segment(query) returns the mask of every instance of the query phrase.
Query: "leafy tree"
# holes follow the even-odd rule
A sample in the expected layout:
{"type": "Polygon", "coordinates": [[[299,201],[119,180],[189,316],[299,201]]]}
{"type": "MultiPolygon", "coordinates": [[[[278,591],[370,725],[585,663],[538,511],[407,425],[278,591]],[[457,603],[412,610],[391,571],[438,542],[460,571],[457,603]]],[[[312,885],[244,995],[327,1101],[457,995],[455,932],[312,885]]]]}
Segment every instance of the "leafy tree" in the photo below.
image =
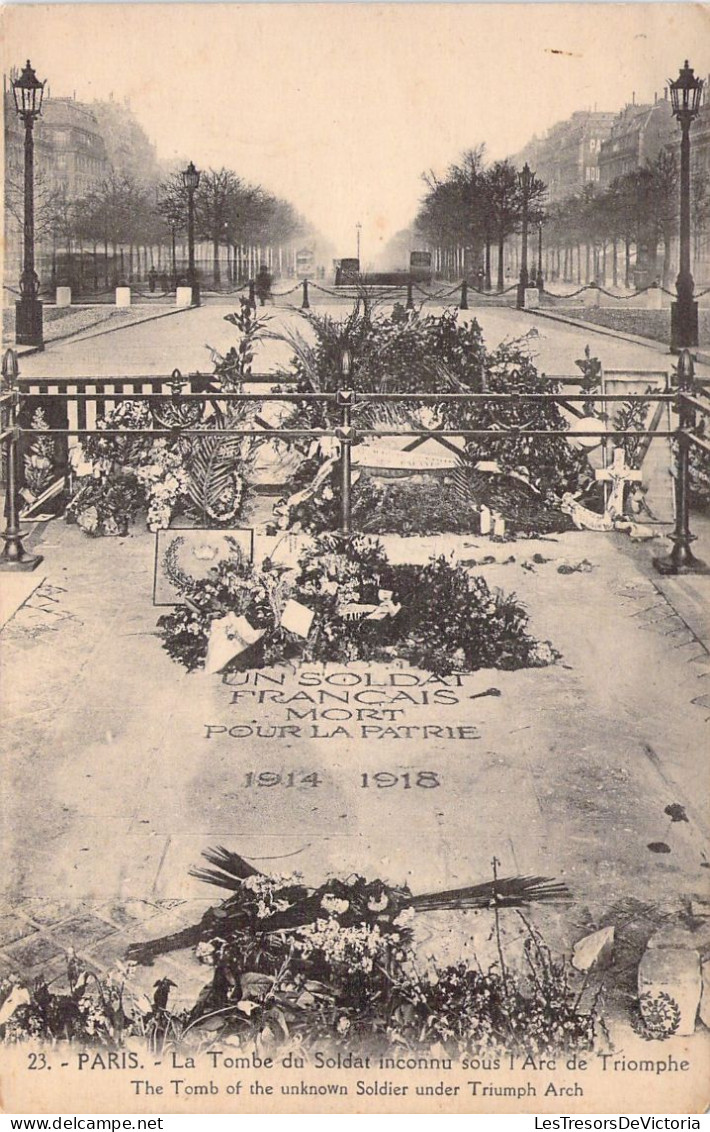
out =
{"type": "Polygon", "coordinates": [[[423,200],[416,222],[417,229],[435,246],[442,249],[445,261],[447,265],[452,261],[454,249],[461,243],[461,233],[458,218],[462,208],[459,187],[447,181],[438,181],[432,173],[423,178],[429,187],[429,191],[423,200]]]}
{"type": "Polygon", "coordinates": [[[710,229],[710,173],[706,167],[698,165],[691,171],[691,227],[694,234],[695,254],[697,258],[700,254],[703,239],[710,229]]]}
{"type": "Polygon", "coordinates": [[[464,151],[458,163],[452,165],[447,172],[447,181],[452,187],[456,197],[458,234],[462,246],[476,252],[484,241],[487,228],[487,196],[488,186],[483,165],[484,146],[480,145],[476,148],[464,151]]]}
{"type": "MultiPolygon", "coordinates": [[[[34,185],[34,212],[35,234],[38,239],[52,234],[55,226],[55,214],[62,197],[61,192],[40,168],[35,172],[34,185]]],[[[5,171],[5,208],[22,230],[24,222],[24,170],[8,164],[5,171]]]]}
{"type": "Polygon", "coordinates": [[[617,178],[608,186],[603,195],[603,199],[613,233],[614,243],[614,285],[618,285],[618,271],[616,261],[616,242],[617,238],[624,242],[624,284],[627,288],[631,286],[631,247],[636,235],[637,212],[635,202],[635,181],[633,177],[626,176],[617,178]]]}
{"type": "Polygon", "coordinates": [[[221,245],[228,242],[228,235],[236,204],[243,189],[243,181],[231,170],[223,167],[218,170],[211,169],[202,173],[199,186],[195,194],[195,216],[196,232],[213,244],[213,268],[214,282],[217,287],[221,279],[219,253],[221,245]]]}
{"type": "MultiPolygon", "coordinates": [[[[496,241],[498,249],[498,291],[504,290],[503,268],[505,239],[518,230],[523,206],[522,191],[517,170],[509,161],[498,161],[487,169],[484,164],[484,145],[464,151],[457,163],[450,165],[444,178],[439,180],[433,172],[423,175],[428,191],[421,203],[415,226],[432,244],[447,251],[449,262],[456,261],[454,253],[462,248],[472,250],[476,255],[485,247],[486,283],[490,283],[490,260],[491,244],[496,241]]],[[[528,193],[528,215],[532,225],[545,217],[544,200],[548,188],[540,179],[533,177],[528,193]]]]}
{"type": "Polygon", "coordinates": [[[156,211],[158,219],[163,229],[163,238],[168,237],[170,241],[171,255],[171,273],[175,283],[177,278],[176,235],[186,233],[188,224],[187,207],[187,198],[181,173],[175,172],[159,184],[156,196],[156,211]]]}
{"type": "Polygon", "coordinates": [[[508,160],[496,162],[488,172],[487,180],[490,221],[496,236],[498,252],[497,275],[497,288],[500,293],[504,290],[504,248],[506,238],[515,232],[520,214],[520,201],[518,177],[515,168],[508,160]]]}
{"type": "Polygon", "coordinates": [[[668,288],[671,284],[671,254],[672,238],[677,234],[679,223],[679,166],[674,152],[668,149],[662,149],[653,163],[648,163],[652,179],[652,194],[655,224],[657,236],[663,241],[664,251],[662,274],[662,284],[668,288]]]}

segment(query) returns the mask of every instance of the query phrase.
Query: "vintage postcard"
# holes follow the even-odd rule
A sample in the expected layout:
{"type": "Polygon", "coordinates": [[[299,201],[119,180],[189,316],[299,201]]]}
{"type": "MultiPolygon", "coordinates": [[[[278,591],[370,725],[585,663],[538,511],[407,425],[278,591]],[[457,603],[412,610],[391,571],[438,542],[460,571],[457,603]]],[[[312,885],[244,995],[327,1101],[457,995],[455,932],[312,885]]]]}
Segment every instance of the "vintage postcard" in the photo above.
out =
{"type": "Polygon", "coordinates": [[[4,872],[0,926],[0,1091],[6,1113],[643,1113],[691,1130],[709,1102],[710,950],[707,759],[710,706],[710,16],[692,4],[194,4],[12,5],[2,7],[4,86],[1,644],[4,872]]]}

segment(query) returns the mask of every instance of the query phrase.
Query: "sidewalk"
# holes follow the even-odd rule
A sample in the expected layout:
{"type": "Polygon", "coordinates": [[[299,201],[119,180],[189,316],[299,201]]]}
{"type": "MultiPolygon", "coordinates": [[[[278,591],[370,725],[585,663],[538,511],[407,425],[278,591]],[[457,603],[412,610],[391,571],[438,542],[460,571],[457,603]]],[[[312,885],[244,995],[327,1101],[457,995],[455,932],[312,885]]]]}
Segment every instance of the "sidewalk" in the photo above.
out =
{"type": "Polygon", "coordinates": [[[9,571],[0,571],[0,631],[30,597],[45,581],[45,577],[42,571],[42,564],[34,571],[28,572],[20,571],[13,573],[9,571]]]}
{"type": "MultiPolygon", "coordinates": [[[[537,312],[546,318],[573,326],[592,331],[601,335],[637,345],[654,348],[669,359],[669,367],[675,364],[675,355],[671,354],[670,349],[656,340],[602,326],[590,321],[586,321],[579,315],[572,316],[563,314],[555,310],[538,308],[537,312]]],[[[698,366],[710,368],[710,352],[704,349],[693,348],[692,352],[698,366]]]]}
{"type": "MultiPolygon", "coordinates": [[[[68,308],[65,316],[55,319],[44,320],[44,351],[38,347],[11,344],[20,359],[43,353],[49,348],[65,342],[77,343],[169,316],[183,313],[188,309],[165,304],[156,304],[148,308],[136,306],[118,309],[112,306],[99,304],[92,306],[76,306],[68,308]]],[[[3,342],[3,350],[7,348],[12,339],[3,342]]]]}
{"type": "MultiPolygon", "coordinates": [[[[224,318],[234,310],[235,303],[210,302],[202,307],[176,312],[180,317],[158,319],[95,336],[91,342],[72,339],[52,345],[43,353],[23,358],[22,376],[42,378],[165,373],[176,367],[183,372],[212,370],[208,346],[224,353],[235,344],[236,331],[224,318]]],[[[674,360],[659,343],[630,341],[611,337],[590,325],[578,325],[535,311],[490,307],[457,313],[461,322],[479,321],[489,350],[505,340],[524,339],[541,371],[550,374],[576,374],[575,360],[584,356],[585,346],[609,368],[670,370],[674,360]]],[[[292,351],[287,343],[269,339],[258,344],[254,368],[262,372],[289,365],[292,351]]],[[[265,308],[269,331],[295,327],[308,337],[310,330],[301,312],[277,308],[265,308]]],[[[320,308],[316,314],[343,320],[349,308],[334,304],[320,308]]]]}

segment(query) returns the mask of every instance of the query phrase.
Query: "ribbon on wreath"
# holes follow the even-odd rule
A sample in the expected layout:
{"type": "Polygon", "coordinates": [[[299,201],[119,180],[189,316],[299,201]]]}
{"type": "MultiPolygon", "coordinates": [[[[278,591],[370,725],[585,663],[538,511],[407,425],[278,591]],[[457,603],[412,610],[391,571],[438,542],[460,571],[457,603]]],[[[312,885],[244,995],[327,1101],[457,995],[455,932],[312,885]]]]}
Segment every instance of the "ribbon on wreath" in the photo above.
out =
{"type": "Polygon", "coordinates": [[[378,590],[378,604],[368,604],[355,602],[345,603],[338,608],[338,615],[347,621],[366,620],[380,621],[388,617],[395,617],[401,609],[401,604],[393,602],[393,591],[378,590]]]}
{"type": "Polygon", "coordinates": [[[293,599],[289,599],[284,606],[280,621],[281,628],[293,633],[307,640],[314,617],[314,612],[301,603],[293,599]]]}
{"type": "Polygon", "coordinates": [[[225,616],[212,621],[210,631],[205,666],[206,673],[214,674],[220,671],[229,663],[244,652],[264,636],[265,630],[255,630],[244,616],[229,611],[225,616]]]}

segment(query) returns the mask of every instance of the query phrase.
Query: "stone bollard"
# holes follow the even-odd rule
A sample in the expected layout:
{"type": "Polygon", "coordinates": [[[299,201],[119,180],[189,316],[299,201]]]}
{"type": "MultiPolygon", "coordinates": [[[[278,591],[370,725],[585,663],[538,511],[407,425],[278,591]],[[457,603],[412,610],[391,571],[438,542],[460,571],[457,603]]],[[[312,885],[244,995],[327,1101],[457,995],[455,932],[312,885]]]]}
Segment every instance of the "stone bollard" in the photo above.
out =
{"type": "Polygon", "coordinates": [[[117,308],[131,307],[131,289],[127,286],[120,286],[116,288],[115,295],[115,304],[117,308]]]}
{"type": "Polygon", "coordinates": [[[524,309],[534,309],[539,308],[541,304],[540,299],[540,290],[535,286],[529,286],[524,289],[523,303],[524,309]]]}
{"type": "Polygon", "coordinates": [[[663,293],[657,282],[654,282],[650,287],[646,294],[647,298],[647,309],[652,310],[659,310],[663,309],[663,293]]]}
{"type": "Polygon", "coordinates": [[[176,289],[176,306],[181,307],[189,307],[192,302],[192,288],[189,286],[178,286],[176,289]]]}
{"type": "Polygon", "coordinates": [[[56,306],[63,308],[71,306],[72,299],[71,292],[71,288],[68,286],[58,286],[56,289],[56,306]]]}

